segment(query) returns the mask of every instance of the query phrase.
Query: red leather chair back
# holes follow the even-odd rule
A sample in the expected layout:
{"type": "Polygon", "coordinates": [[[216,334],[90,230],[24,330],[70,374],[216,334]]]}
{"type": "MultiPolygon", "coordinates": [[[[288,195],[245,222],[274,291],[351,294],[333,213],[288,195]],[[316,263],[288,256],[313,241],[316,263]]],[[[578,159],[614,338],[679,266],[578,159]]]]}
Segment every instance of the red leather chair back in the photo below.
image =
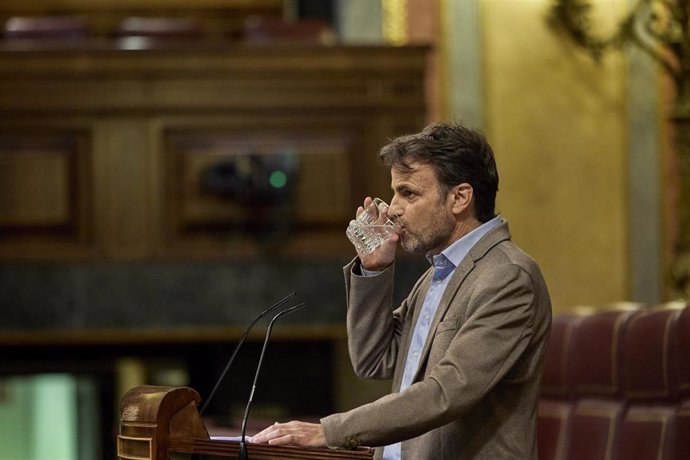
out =
{"type": "Polygon", "coordinates": [[[568,439],[567,435],[574,403],[570,398],[572,391],[568,376],[568,361],[573,329],[583,317],[579,315],[558,315],[553,318],[548,347],[546,353],[541,388],[541,395],[538,409],[537,428],[538,435],[537,440],[538,454],[539,460],[558,460],[563,459],[567,448],[568,439]]]}
{"type": "Polygon", "coordinates": [[[681,398],[677,412],[677,416],[675,438],[675,460],[685,460],[690,458],[690,303],[680,313],[676,330],[677,334],[677,338],[678,352],[676,356],[677,382],[680,397],[681,398]]]}
{"type": "Polygon", "coordinates": [[[614,459],[616,445],[625,408],[625,403],[622,397],[625,381],[622,357],[625,334],[630,320],[637,314],[637,310],[619,309],[598,312],[583,318],[573,330],[572,343],[569,355],[569,376],[572,382],[574,395],[577,399],[572,415],[568,435],[568,444],[565,457],[569,460],[609,460],[614,459]]]}
{"type": "Polygon", "coordinates": [[[630,320],[639,310],[626,309],[621,311],[617,309],[598,312],[583,318],[573,332],[572,345],[572,352],[569,359],[569,371],[574,393],[578,396],[595,396],[614,397],[621,396],[624,388],[623,383],[623,364],[622,355],[627,324],[630,320]]]}
{"type": "Polygon", "coordinates": [[[624,340],[624,370],[626,378],[625,396],[628,402],[628,407],[623,420],[617,448],[618,460],[632,460],[644,458],[655,459],[670,459],[672,454],[676,419],[676,404],[678,400],[677,370],[675,365],[677,352],[677,326],[680,311],[676,308],[662,308],[642,311],[630,320],[624,340]]]}
{"type": "Polygon", "coordinates": [[[676,330],[678,351],[676,355],[676,364],[678,384],[678,389],[681,396],[685,399],[690,399],[690,304],[687,304],[680,313],[676,330]]]}

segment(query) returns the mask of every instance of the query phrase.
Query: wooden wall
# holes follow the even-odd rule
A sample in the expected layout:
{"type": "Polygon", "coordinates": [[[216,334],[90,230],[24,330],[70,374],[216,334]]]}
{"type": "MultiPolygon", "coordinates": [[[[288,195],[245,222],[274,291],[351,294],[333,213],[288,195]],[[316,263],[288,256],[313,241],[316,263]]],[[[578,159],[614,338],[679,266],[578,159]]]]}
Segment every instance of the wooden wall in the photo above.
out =
{"type": "MultiPolygon", "coordinates": [[[[273,391],[260,404],[298,414],[322,414],[351,407],[353,399],[345,388],[351,383],[361,398],[368,387],[355,377],[345,356],[344,316],[341,267],[355,254],[343,231],[364,196],[390,196],[389,171],[375,160],[377,151],[392,136],[420,130],[426,119],[424,92],[426,47],[338,46],[281,43],[254,45],[227,42],[189,41],[157,46],[142,41],[88,40],[80,43],[33,43],[4,41],[0,46],[0,284],[2,369],[7,373],[72,372],[96,377],[103,429],[96,436],[104,458],[113,458],[112,415],[125,374],[119,364],[123,356],[132,357],[143,372],[127,384],[163,383],[155,373],[157,363],[169,363],[177,374],[207,397],[240,331],[262,310],[292,290],[310,306],[276,328],[273,348],[265,369],[267,389],[275,379],[291,394],[273,391]],[[205,174],[229,165],[239,169],[256,156],[266,159],[283,157],[293,159],[296,170],[292,198],[275,207],[248,204],[206,189],[205,174]],[[309,393],[286,371],[302,365],[317,367],[309,393]],[[310,406],[285,406],[307,393],[310,406]]],[[[243,403],[244,384],[237,376],[254,364],[249,351],[259,343],[246,345],[231,384],[240,386],[221,393],[215,413],[226,418],[230,409],[243,403]]],[[[396,269],[401,289],[410,286],[424,268],[402,261],[396,269]]]]}
{"type": "Polygon", "coordinates": [[[4,0],[0,5],[0,23],[4,24],[6,20],[12,17],[41,16],[63,16],[76,17],[85,21],[89,36],[109,36],[115,34],[124,19],[130,17],[185,17],[197,19],[207,35],[221,37],[234,37],[241,33],[246,18],[252,16],[261,16],[282,17],[284,5],[283,0],[197,0],[192,2],[179,0],[43,0],[39,1],[21,0],[4,0]]]}
{"type": "Polygon", "coordinates": [[[204,259],[231,256],[255,256],[267,250],[276,255],[308,257],[349,253],[348,242],[341,236],[357,204],[367,195],[389,196],[388,172],[377,163],[376,151],[392,136],[421,129],[425,119],[424,84],[424,46],[394,48],[371,46],[250,45],[190,43],[161,48],[128,49],[114,42],[37,49],[6,42],[0,48],[0,129],[0,260],[99,260],[204,259]],[[204,189],[204,173],[225,164],[238,168],[251,157],[273,158],[277,155],[292,156],[297,169],[291,200],[278,207],[245,204],[204,189]]]}

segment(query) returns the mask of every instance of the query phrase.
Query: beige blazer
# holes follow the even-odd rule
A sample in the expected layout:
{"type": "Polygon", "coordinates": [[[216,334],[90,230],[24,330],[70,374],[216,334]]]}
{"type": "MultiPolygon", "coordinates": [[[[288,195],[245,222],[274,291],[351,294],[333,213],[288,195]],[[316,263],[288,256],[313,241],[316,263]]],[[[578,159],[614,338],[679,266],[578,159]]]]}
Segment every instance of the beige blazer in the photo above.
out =
{"type": "MultiPolygon", "coordinates": [[[[442,297],[420,359],[420,366],[410,387],[399,393],[409,342],[432,276],[431,268],[421,277],[400,307],[392,313],[393,267],[372,278],[353,275],[357,259],[344,268],[348,306],[347,323],[350,355],[356,374],[366,378],[393,378],[393,393],[350,411],[329,416],[321,420],[329,445],[353,448],[358,445],[379,446],[402,441],[402,458],[412,460],[435,459],[536,459],[536,414],[543,359],[551,322],[551,303],[544,280],[537,264],[511,241],[507,223],[503,223],[486,234],[472,249],[455,271],[442,297]]],[[[378,459],[384,449],[377,449],[378,459]]]]}

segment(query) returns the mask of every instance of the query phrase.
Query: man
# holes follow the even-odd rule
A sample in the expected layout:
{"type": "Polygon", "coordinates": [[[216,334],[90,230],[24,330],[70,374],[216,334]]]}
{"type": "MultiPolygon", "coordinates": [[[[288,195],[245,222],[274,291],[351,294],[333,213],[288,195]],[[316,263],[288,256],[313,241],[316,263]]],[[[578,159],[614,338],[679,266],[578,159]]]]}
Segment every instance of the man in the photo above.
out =
{"type": "Polygon", "coordinates": [[[393,196],[387,215],[399,225],[399,231],[373,253],[359,256],[345,268],[348,313],[347,320],[350,356],[357,375],[369,378],[393,378],[393,393],[350,411],[325,417],[317,425],[297,421],[274,425],[254,436],[252,442],[313,446],[354,447],[360,445],[378,446],[377,459],[536,459],[536,414],[543,359],[551,321],[550,298],[539,268],[531,258],[511,242],[507,223],[494,210],[498,176],[492,149],[481,134],[464,126],[436,123],[415,135],[399,137],[381,150],[380,157],[391,169],[393,196]],[[399,308],[391,310],[394,262],[397,243],[407,252],[425,254],[432,264],[399,308]]]}

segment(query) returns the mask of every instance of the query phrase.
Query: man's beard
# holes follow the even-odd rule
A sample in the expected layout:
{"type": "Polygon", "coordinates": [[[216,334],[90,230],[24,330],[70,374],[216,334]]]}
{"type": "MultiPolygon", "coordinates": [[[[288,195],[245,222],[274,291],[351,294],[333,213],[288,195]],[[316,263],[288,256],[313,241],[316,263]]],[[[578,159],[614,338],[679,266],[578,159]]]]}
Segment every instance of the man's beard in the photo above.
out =
{"type": "Polygon", "coordinates": [[[414,254],[421,254],[423,255],[447,242],[453,232],[454,226],[454,221],[443,213],[443,219],[435,219],[428,227],[413,232],[402,222],[405,230],[401,238],[401,246],[406,252],[414,254]]]}

